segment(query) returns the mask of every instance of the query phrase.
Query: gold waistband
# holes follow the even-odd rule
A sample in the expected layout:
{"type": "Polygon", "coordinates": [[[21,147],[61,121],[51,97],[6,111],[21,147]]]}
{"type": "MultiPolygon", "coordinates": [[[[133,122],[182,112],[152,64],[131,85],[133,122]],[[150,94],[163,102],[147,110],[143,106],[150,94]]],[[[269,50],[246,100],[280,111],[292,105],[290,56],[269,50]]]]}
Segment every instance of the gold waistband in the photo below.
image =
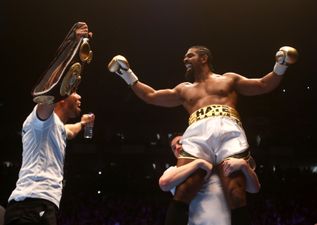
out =
{"type": "Polygon", "coordinates": [[[224,105],[208,105],[193,112],[189,118],[189,125],[193,124],[195,122],[205,118],[219,116],[224,116],[229,117],[233,119],[241,126],[240,118],[239,114],[234,108],[224,105]]]}

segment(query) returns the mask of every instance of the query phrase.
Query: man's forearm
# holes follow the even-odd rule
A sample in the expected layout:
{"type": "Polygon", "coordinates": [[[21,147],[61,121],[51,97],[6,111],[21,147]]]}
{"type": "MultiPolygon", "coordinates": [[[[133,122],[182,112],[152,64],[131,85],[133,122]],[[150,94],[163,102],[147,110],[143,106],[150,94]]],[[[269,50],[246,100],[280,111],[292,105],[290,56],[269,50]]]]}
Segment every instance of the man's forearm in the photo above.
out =
{"type": "Polygon", "coordinates": [[[78,123],[70,124],[66,124],[65,127],[67,135],[67,139],[71,139],[75,138],[82,129],[84,125],[80,122],[76,122],[78,123]]]}
{"type": "Polygon", "coordinates": [[[185,180],[195,171],[199,168],[197,161],[193,161],[185,165],[178,167],[175,168],[168,171],[162,175],[159,182],[160,186],[163,191],[168,191],[174,188],[184,181],[185,180]]]}

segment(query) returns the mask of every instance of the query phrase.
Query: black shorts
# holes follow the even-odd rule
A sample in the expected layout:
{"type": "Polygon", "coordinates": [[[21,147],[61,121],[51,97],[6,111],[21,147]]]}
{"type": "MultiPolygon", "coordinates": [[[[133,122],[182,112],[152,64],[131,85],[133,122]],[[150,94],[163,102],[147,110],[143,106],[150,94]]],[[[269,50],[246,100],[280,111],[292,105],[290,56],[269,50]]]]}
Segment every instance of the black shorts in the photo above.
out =
{"type": "Polygon", "coordinates": [[[32,225],[30,224],[37,225],[57,225],[57,214],[58,210],[57,206],[48,200],[31,198],[28,198],[22,201],[15,201],[13,200],[9,202],[5,213],[4,224],[7,225],[32,225]]]}

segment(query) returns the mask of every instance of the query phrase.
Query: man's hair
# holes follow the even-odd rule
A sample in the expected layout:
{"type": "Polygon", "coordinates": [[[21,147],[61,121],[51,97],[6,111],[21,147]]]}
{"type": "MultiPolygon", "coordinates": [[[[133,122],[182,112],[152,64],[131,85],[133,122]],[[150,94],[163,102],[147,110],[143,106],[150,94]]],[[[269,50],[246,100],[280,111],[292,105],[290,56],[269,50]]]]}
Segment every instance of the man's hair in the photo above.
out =
{"type": "Polygon", "coordinates": [[[213,70],[212,60],[213,58],[211,52],[207,47],[200,45],[195,45],[190,47],[191,48],[197,49],[197,51],[200,56],[205,55],[206,55],[208,59],[207,58],[207,63],[210,70],[213,71],[214,69],[213,70]]]}
{"type": "Polygon", "coordinates": [[[182,136],[184,134],[180,132],[176,132],[172,133],[172,134],[168,136],[168,142],[170,146],[172,141],[175,137],[179,136],[182,136]]]}

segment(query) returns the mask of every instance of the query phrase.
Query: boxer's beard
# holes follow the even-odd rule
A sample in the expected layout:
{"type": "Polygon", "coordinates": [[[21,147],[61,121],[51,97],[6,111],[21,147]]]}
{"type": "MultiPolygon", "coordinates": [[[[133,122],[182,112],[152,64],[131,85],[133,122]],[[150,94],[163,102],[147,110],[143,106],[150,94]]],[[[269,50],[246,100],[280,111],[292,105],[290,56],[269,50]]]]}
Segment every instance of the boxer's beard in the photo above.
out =
{"type": "Polygon", "coordinates": [[[185,77],[186,81],[188,81],[192,83],[193,83],[195,79],[194,78],[194,69],[192,68],[187,68],[186,72],[185,73],[185,77]]]}

